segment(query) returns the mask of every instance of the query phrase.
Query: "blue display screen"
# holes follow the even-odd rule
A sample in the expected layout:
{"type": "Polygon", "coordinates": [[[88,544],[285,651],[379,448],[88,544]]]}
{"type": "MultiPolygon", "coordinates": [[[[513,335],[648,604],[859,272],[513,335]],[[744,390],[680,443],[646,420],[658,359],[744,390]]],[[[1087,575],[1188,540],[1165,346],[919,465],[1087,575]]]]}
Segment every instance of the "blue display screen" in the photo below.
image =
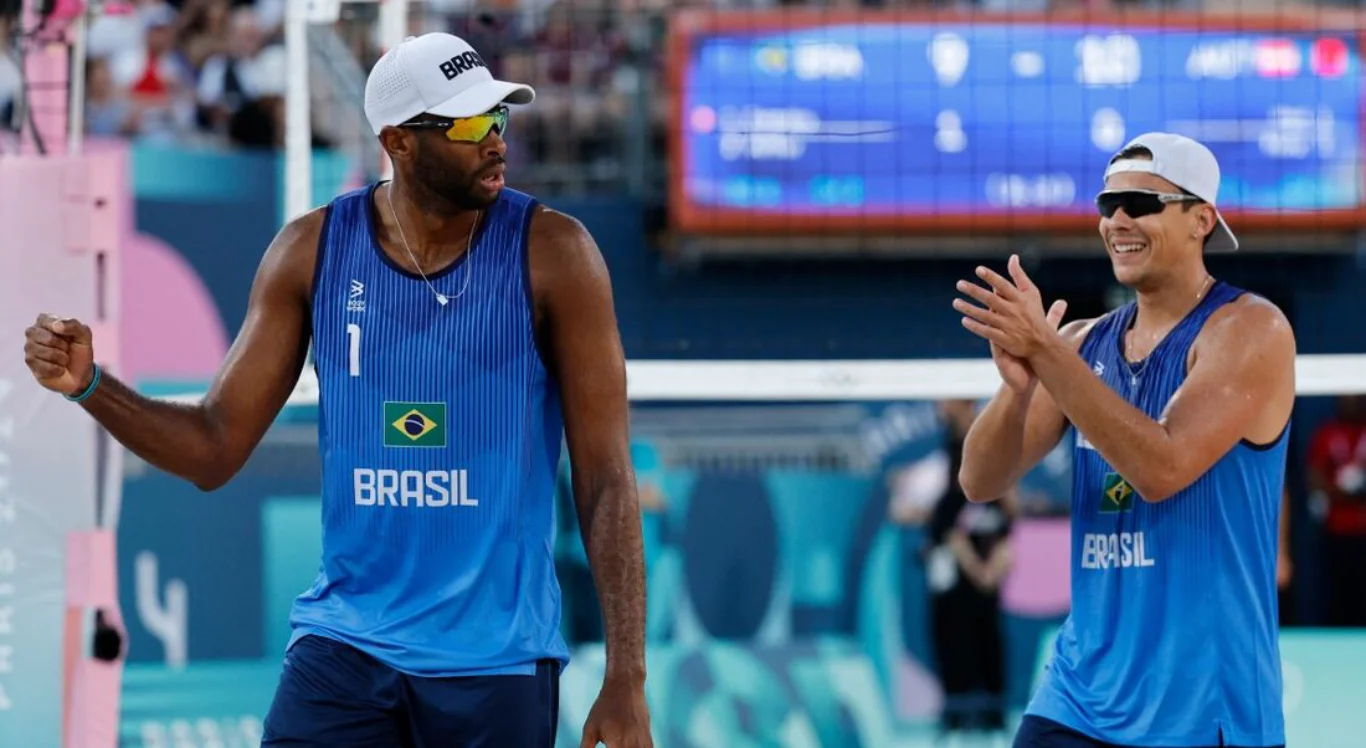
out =
{"type": "Polygon", "coordinates": [[[1109,159],[1129,138],[1152,129],[1182,133],[1206,143],[1219,159],[1224,177],[1218,203],[1224,211],[1289,215],[1362,208],[1360,148],[1361,61],[1357,37],[1343,33],[1232,31],[1045,23],[916,24],[865,22],[769,32],[697,33],[688,40],[682,66],[678,131],[682,140],[673,176],[687,210],[700,217],[717,210],[802,216],[962,216],[1025,213],[1095,216],[1093,201],[1109,159]]]}

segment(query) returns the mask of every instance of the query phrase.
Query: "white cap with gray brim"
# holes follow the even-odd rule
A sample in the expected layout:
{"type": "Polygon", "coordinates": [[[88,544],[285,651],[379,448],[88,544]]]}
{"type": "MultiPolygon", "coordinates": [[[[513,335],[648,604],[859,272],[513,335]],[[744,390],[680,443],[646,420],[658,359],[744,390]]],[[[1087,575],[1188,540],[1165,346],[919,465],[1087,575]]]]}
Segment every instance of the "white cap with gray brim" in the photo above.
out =
{"type": "MultiPolygon", "coordinates": [[[[1217,159],[1206,146],[1188,137],[1170,133],[1153,132],[1136,136],[1119,153],[1141,148],[1151,153],[1151,160],[1115,157],[1110,163],[1105,174],[1107,179],[1114,174],[1128,172],[1149,173],[1167,180],[1177,187],[1188,192],[1214,207],[1220,186],[1221,174],[1217,159]]],[[[1218,222],[1204,247],[1211,252],[1231,252],[1238,250],[1239,242],[1215,206],[1218,222]]]]}

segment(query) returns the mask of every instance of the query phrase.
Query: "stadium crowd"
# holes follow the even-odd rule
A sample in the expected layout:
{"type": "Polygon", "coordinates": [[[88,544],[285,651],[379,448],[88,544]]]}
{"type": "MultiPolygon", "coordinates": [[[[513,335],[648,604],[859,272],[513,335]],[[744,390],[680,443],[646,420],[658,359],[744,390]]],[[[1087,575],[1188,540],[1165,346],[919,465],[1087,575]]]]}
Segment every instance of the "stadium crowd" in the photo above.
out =
{"type": "MultiPolygon", "coordinates": [[[[651,89],[662,80],[666,14],[687,8],[750,9],[808,7],[841,8],[946,8],[991,12],[1148,5],[1162,7],[1232,3],[1240,8],[1273,4],[1279,8],[1296,0],[820,0],[416,0],[410,4],[410,33],[444,30],[467,37],[500,74],[535,85],[542,97],[538,107],[524,118],[528,160],[540,164],[599,164],[619,158],[622,124],[633,114],[631,93],[651,89]]],[[[282,27],[286,0],[120,0],[90,28],[87,126],[90,134],[212,146],[277,148],[282,139],[285,62],[282,27]]],[[[376,50],[375,5],[347,3],[339,29],[362,65],[370,63],[376,50]]],[[[0,18],[0,113],[12,111],[21,84],[12,26],[0,18]]],[[[663,130],[664,98],[648,97],[656,147],[663,130]]]]}

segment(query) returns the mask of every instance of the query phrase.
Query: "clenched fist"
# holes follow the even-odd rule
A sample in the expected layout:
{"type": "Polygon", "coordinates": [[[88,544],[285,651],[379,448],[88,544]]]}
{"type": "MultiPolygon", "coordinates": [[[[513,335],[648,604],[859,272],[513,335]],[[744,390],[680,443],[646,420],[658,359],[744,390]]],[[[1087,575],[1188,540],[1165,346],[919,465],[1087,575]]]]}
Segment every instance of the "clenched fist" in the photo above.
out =
{"type": "Polygon", "coordinates": [[[89,386],[94,372],[92,337],[89,327],[74,319],[63,319],[43,313],[25,332],[25,361],[39,384],[47,389],[69,396],[77,396],[89,386]]]}

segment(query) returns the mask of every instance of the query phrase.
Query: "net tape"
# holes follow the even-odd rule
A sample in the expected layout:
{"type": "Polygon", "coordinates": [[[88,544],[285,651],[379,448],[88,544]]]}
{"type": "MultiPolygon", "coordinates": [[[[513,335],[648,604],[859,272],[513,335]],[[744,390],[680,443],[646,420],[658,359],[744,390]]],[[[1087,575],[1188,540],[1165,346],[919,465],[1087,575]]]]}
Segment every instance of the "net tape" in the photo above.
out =
{"type": "MultiPolygon", "coordinates": [[[[628,396],[631,401],[704,402],[922,400],[990,397],[1002,383],[991,359],[926,359],[922,360],[805,361],[721,360],[636,360],[627,363],[628,396]]],[[[1296,391],[1299,396],[1366,394],[1366,354],[1303,354],[1296,358],[1296,391]]],[[[287,407],[317,406],[319,393],[317,378],[309,367],[287,402],[287,407]]],[[[175,402],[197,403],[204,393],[188,393],[169,398],[175,402]]]]}

